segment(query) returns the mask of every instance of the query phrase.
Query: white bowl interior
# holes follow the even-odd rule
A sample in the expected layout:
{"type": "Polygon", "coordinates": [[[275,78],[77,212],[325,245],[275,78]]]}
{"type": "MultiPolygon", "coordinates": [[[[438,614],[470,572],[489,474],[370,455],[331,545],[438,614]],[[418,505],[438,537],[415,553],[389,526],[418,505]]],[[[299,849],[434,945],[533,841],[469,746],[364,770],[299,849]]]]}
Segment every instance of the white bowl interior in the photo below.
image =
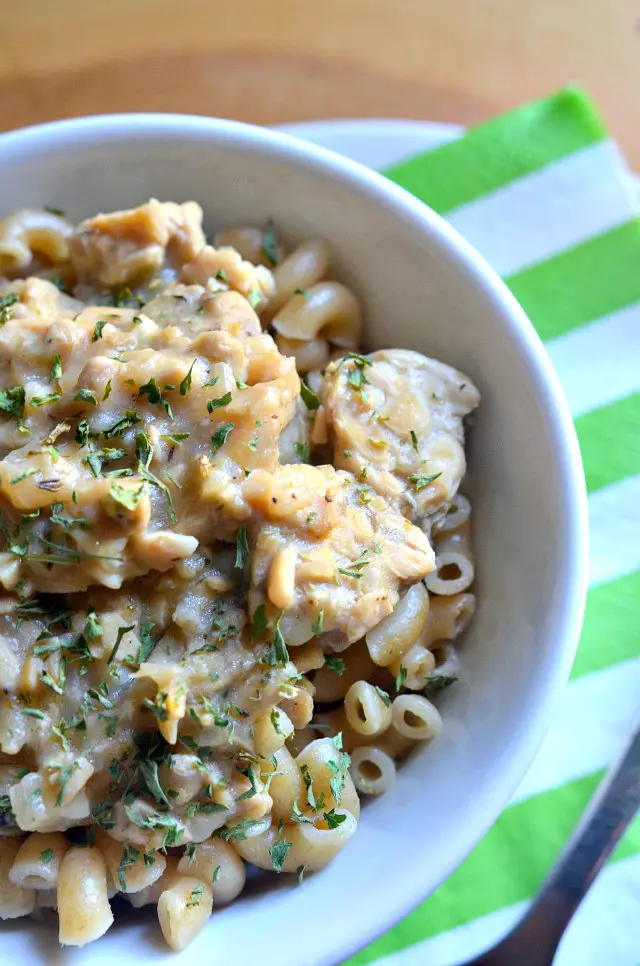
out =
{"type": "Polygon", "coordinates": [[[391,792],[367,805],[358,835],[330,867],[298,888],[293,885],[250,896],[219,913],[185,953],[175,956],[164,949],[152,917],[132,916],[84,951],[57,950],[51,931],[23,922],[3,925],[2,949],[23,961],[111,963],[136,957],[179,964],[203,958],[210,948],[216,961],[259,961],[265,966],[316,966],[338,962],[387,927],[444,879],[493,821],[524,772],[539,742],[573,657],[582,610],[584,579],[584,496],[573,429],[543,349],[517,305],[479,259],[444,223],[400,192],[356,166],[271,133],[223,122],[164,116],[128,117],[51,125],[0,137],[0,215],[22,206],[46,204],[62,208],[73,218],[142,202],[150,196],[181,201],[194,198],[204,206],[207,230],[274,217],[284,236],[292,240],[320,234],[331,242],[335,274],[358,292],[365,306],[367,348],[403,346],[437,357],[468,372],[484,396],[470,440],[470,493],[474,502],[479,608],[463,649],[464,681],[442,697],[445,735],[405,763],[391,792]]]}

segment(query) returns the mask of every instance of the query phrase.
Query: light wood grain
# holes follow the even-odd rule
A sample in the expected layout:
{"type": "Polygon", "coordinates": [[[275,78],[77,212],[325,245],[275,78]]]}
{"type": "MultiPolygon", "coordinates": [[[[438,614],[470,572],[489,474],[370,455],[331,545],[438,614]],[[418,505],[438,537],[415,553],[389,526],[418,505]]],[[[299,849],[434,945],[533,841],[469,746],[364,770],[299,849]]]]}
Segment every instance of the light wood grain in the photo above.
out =
{"type": "Polygon", "coordinates": [[[93,0],[0,0],[3,41],[0,59],[0,129],[63,117],[117,111],[169,110],[218,115],[267,124],[307,118],[362,116],[397,116],[472,123],[575,80],[589,88],[633,164],[640,169],[640,0],[351,0],[109,0],[104,4],[93,0]]]}

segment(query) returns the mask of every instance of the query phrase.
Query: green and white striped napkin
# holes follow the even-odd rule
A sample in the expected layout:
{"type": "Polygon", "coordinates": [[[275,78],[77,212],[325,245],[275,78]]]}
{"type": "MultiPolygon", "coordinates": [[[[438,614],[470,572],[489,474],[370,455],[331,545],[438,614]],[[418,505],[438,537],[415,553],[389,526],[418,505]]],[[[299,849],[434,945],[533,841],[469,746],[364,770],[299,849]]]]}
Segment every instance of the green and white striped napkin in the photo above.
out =
{"type": "MultiPolygon", "coordinates": [[[[509,807],[463,865],[428,899],[394,929],[350,960],[347,966],[449,966],[469,958],[503,935],[520,917],[560,851],[606,769],[621,749],[640,713],[640,227],[638,193],[621,156],[586,95],[570,87],[548,99],[533,103],[472,129],[463,137],[384,172],[448,219],[492,264],[520,301],[544,341],[559,374],[575,419],[587,478],[591,528],[590,585],[584,630],[571,679],[547,740],[509,807]]],[[[557,966],[640,966],[640,818],[627,833],[574,920],[558,954],[557,966]]]]}

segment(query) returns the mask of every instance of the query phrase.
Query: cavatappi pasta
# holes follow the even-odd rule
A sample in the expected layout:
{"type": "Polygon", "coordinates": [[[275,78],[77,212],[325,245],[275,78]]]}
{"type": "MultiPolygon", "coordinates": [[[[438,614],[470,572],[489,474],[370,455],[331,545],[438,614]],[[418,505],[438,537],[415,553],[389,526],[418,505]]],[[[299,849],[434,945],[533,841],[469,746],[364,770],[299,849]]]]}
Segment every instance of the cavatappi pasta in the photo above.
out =
{"type": "Polygon", "coordinates": [[[119,893],[135,907],[154,905],[168,945],[182,950],[217,908],[237,898],[245,885],[245,863],[298,876],[321,868],[345,846],[358,827],[361,794],[379,795],[394,781],[397,765],[416,743],[437,737],[443,722],[431,698],[457,676],[456,640],[474,615],[468,499],[457,492],[465,472],[463,421],[480,400],[467,376],[412,351],[387,350],[361,355],[362,313],[355,294],[333,278],[327,243],[315,238],[289,248],[278,239],[272,223],[224,231],[207,245],[199,205],[152,201],[135,209],[96,216],[76,225],[51,209],[18,211],[0,222],[0,919],[57,908],[60,943],[80,946],[102,935],[113,922],[111,899],[119,893]]]}

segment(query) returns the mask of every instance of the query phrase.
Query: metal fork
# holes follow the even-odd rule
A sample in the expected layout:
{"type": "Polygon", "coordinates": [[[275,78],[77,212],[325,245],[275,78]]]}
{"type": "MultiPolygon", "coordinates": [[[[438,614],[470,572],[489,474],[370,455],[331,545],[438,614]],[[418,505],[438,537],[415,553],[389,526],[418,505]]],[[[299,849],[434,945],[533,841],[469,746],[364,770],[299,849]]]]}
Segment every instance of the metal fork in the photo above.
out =
{"type": "Polygon", "coordinates": [[[576,910],[616,844],[640,807],[640,729],[596,791],[572,837],[524,918],[498,945],[471,961],[465,966],[551,966],[560,941],[576,910]]]}

